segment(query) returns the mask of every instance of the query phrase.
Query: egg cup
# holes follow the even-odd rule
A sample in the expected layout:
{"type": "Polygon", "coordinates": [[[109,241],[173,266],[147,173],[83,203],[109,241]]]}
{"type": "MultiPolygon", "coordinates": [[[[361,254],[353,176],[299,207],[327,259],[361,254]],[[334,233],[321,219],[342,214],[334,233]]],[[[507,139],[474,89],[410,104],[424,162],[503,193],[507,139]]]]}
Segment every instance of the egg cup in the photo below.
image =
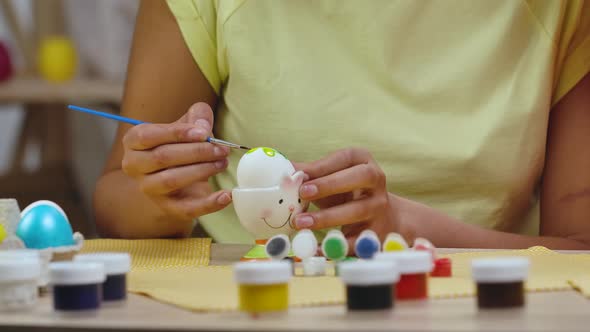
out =
{"type": "MultiPolygon", "coordinates": [[[[301,200],[299,196],[299,188],[303,182],[305,174],[301,171],[298,171],[291,175],[285,175],[282,179],[280,184],[276,186],[259,188],[235,188],[232,192],[232,198],[235,211],[241,224],[255,239],[258,245],[264,245],[268,239],[275,235],[282,234],[291,235],[296,229],[293,223],[296,215],[306,210],[309,203],[301,200]]],[[[244,257],[259,256],[263,256],[259,258],[268,258],[263,250],[254,248],[251,252],[252,256],[248,254],[244,257]]]]}

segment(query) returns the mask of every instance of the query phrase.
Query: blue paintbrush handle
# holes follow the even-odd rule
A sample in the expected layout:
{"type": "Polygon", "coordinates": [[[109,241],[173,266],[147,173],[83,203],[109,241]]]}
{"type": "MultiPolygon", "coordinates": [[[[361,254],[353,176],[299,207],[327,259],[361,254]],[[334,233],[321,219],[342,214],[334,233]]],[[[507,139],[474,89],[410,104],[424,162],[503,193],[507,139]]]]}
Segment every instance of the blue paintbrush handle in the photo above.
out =
{"type": "Polygon", "coordinates": [[[141,121],[125,117],[103,112],[98,111],[73,105],[69,105],[68,108],[74,110],[82,112],[107,118],[134,125],[138,125],[140,124],[147,123],[141,121]]]}
{"type": "MultiPolygon", "coordinates": [[[[68,105],[69,109],[86,113],[126,123],[134,125],[140,125],[138,124],[148,123],[142,121],[116,115],[110,113],[102,112],[86,108],[73,105],[68,105]]],[[[248,150],[250,148],[241,145],[225,141],[211,137],[207,137],[207,142],[217,144],[224,145],[233,148],[248,150]]]]}

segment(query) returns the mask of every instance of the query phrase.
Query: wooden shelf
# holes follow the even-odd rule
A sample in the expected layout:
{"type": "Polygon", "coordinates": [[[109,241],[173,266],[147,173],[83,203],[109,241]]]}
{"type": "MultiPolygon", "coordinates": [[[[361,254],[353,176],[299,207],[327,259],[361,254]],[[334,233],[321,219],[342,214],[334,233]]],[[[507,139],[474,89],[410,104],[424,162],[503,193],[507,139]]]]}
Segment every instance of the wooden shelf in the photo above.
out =
{"type": "Polygon", "coordinates": [[[120,103],[122,98],[123,90],[123,82],[115,82],[104,80],[96,80],[80,79],[62,83],[50,83],[38,78],[16,78],[5,82],[0,82],[0,103],[65,103],[72,102],[91,103],[95,102],[100,103],[120,103]]]}

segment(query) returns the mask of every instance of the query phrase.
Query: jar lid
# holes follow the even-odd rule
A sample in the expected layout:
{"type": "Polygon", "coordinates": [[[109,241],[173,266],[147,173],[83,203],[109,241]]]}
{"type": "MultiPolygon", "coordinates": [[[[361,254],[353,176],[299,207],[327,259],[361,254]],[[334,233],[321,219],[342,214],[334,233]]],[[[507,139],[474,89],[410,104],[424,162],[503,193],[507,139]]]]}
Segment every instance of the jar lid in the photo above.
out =
{"type": "Polygon", "coordinates": [[[5,258],[10,258],[8,259],[15,258],[27,258],[40,259],[40,255],[39,251],[32,249],[12,249],[8,250],[0,250],[0,259],[5,258]]]}
{"type": "Polygon", "coordinates": [[[348,253],[349,247],[348,242],[342,232],[338,230],[330,230],[327,234],[322,242],[321,248],[323,253],[326,258],[333,260],[342,260],[346,258],[348,253]]]}
{"type": "Polygon", "coordinates": [[[37,280],[40,276],[41,270],[40,263],[39,259],[21,258],[0,258],[0,282],[18,281],[33,280],[37,280]]]}
{"type": "Polygon", "coordinates": [[[375,257],[376,260],[390,260],[396,262],[398,270],[401,275],[406,274],[427,273],[433,270],[433,265],[432,256],[427,251],[404,250],[406,251],[384,252],[378,253],[375,257]]]}
{"type": "Polygon", "coordinates": [[[529,258],[521,257],[499,257],[495,258],[488,258],[474,259],[472,262],[472,276],[475,281],[483,283],[506,282],[515,282],[522,281],[527,278],[530,264],[529,258]]]}
{"type": "Polygon", "coordinates": [[[371,230],[367,229],[362,231],[358,237],[355,242],[355,252],[358,257],[364,259],[368,259],[372,258],[375,254],[381,250],[381,243],[379,238],[377,234],[371,230]]]}
{"type": "Polygon", "coordinates": [[[100,263],[104,264],[104,268],[106,275],[115,275],[124,274],[129,272],[131,268],[131,258],[128,253],[116,252],[105,252],[101,253],[97,253],[79,254],[74,257],[74,261],[79,262],[93,262],[100,263]]]}
{"type": "Polygon", "coordinates": [[[240,284],[260,285],[285,283],[290,280],[292,273],[292,264],[287,261],[253,261],[249,262],[239,262],[234,265],[234,276],[236,281],[240,284]]]}
{"type": "Polygon", "coordinates": [[[316,255],[318,247],[318,243],[316,238],[314,234],[311,230],[307,229],[303,229],[297,233],[293,239],[292,244],[292,248],[294,255],[302,259],[304,259],[316,255]]]}
{"type": "Polygon", "coordinates": [[[396,263],[392,261],[362,260],[351,261],[340,263],[338,266],[339,275],[345,284],[361,286],[378,285],[391,284],[396,283],[399,279],[399,274],[396,263]]]}
{"type": "Polygon", "coordinates": [[[276,259],[282,259],[288,256],[291,249],[291,245],[288,236],[284,234],[279,234],[270,238],[265,245],[265,252],[267,256],[276,259]]]}
{"type": "Polygon", "coordinates": [[[101,283],[106,280],[104,265],[102,263],[88,262],[79,262],[70,261],[66,262],[58,262],[49,264],[50,278],[50,283],[54,285],[81,285],[101,283]]]}

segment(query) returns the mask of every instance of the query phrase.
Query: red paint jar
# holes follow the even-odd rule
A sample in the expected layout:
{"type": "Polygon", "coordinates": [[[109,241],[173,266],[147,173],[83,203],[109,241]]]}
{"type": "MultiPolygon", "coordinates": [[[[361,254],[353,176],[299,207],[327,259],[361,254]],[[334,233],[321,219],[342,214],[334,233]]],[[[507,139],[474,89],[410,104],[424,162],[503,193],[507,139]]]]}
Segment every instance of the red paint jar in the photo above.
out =
{"type": "Polygon", "coordinates": [[[431,277],[451,277],[452,275],[452,267],[451,260],[448,258],[439,258],[434,261],[434,268],[432,272],[430,274],[431,277]]]}
{"type": "Polygon", "coordinates": [[[375,259],[380,260],[387,260],[395,262],[398,268],[400,274],[400,278],[396,286],[395,293],[396,299],[401,300],[415,300],[426,299],[428,296],[428,274],[433,270],[432,258],[430,254],[424,251],[407,250],[396,252],[385,252],[377,254],[375,259]]]}

